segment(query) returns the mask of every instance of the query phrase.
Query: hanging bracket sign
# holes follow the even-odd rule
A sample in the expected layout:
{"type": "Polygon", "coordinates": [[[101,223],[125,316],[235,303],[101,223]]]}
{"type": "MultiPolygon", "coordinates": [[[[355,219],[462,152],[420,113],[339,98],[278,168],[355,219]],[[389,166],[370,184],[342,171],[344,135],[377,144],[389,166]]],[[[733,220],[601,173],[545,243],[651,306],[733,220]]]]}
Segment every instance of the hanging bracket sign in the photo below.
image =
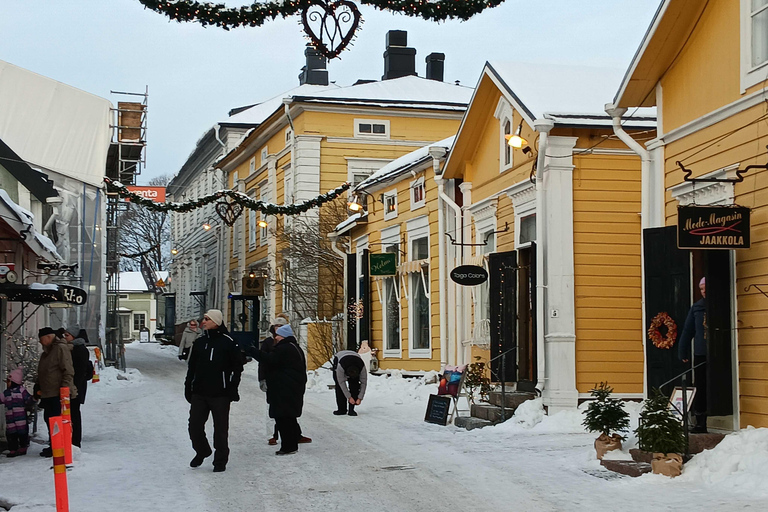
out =
{"type": "Polygon", "coordinates": [[[750,249],[750,208],[738,206],[729,207],[707,206],[678,206],[678,228],[677,232],[678,248],[683,249],[750,249]]]}
{"type": "Polygon", "coordinates": [[[370,276],[395,276],[397,270],[396,253],[380,253],[378,254],[370,253],[370,276]]]}
{"type": "Polygon", "coordinates": [[[488,273],[486,269],[480,266],[472,265],[461,265],[451,270],[450,275],[451,279],[457,284],[465,286],[474,286],[484,283],[488,278],[488,273]]]}

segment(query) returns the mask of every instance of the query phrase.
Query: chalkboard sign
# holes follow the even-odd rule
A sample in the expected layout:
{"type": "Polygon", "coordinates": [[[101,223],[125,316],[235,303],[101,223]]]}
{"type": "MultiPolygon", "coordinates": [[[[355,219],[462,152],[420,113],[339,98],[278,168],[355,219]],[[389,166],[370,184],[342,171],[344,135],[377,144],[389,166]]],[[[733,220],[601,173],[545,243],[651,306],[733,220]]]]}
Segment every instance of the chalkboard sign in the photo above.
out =
{"type": "Polygon", "coordinates": [[[450,408],[452,400],[451,396],[443,396],[432,394],[429,399],[425,417],[425,421],[428,422],[443,425],[447,425],[450,408]]]}

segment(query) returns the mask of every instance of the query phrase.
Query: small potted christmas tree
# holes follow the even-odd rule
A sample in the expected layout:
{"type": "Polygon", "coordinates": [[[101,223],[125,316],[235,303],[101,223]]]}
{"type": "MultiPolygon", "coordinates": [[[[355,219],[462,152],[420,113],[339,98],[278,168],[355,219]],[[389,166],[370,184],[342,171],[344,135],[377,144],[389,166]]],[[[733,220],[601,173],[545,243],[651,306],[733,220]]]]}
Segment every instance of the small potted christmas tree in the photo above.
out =
{"type": "Polygon", "coordinates": [[[596,451],[597,458],[602,459],[606,452],[621,448],[621,441],[625,438],[620,434],[627,431],[629,427],[629,415],[624,409],[624,403],[620,400],[611,397],[613,390],[606,382],[602,382],[590,391],[595,400],[588,405],[583,424],[589,432],[600,433],[594,444],[596,451]]]}
{"type": "Polygon", "coordinates": [[[653,390],[652,395],[645,401],[641,412],[639,425],[635,432],[638,437],[638,443],[641,450],[653,453],[652,468],[653,473],[662,474],[673,477],[681,474],[683,461],[681,453],[685,450],[685,435],[682,424],[671,412],[669,399],[658,390],[653,390]]]}

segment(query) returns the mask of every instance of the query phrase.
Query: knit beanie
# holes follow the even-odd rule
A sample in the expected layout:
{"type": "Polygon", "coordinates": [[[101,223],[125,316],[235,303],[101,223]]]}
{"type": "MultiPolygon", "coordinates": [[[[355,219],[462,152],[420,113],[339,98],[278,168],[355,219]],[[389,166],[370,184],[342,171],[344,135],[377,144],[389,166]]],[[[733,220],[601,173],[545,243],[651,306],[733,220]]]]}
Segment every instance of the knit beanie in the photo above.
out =
{"type": "Polygon", "coordinates": [[[46,335],[53,334],[55,334],[55,331],[50,327],[44,327],[40,329],[38,333],[38,337],[42,337],[46,335]]]}
{"type": "Polygon", "coordinates": [[[286,324],[281,326],[277,328],[276,333],[276,335],[284,337],[290,337],[294,336],[294,333],[290,325],[286,324]]]}
{"type": "Polygon", "coordinates": [[[12,382],[16,384],[22,384],[23,380],[23,372],[22,367],[17,367],[17,368],[11,371],[9,377],[12,382]]]}
{"type": "Polygon", "coordinates": [[[287,325],[288,321],[284,318],[279,316],[272,321],[272,325],[276,326],[280,326],[287,325]]]}
{"type": "Polygon", "coordinates": [[[79,325],[77,324],[73,324],[65,329],[65,332],[70,334],[73,338],[77,338],[79,333],[81,329],[79,325]]]}
{"type": "Polygon", "coordinates": [[[218,326],[221,326],[223,322],[223,315],[221,311],[217,309],[212,309],[207,311],[205,315],[213,322],[218,326]]]}

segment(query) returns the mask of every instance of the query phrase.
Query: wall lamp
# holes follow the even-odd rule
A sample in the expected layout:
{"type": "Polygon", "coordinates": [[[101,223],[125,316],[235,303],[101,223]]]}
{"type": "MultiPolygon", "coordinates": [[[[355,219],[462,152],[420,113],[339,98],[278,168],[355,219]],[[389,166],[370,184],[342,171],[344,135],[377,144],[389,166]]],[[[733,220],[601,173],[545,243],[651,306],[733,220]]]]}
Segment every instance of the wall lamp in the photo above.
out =
{"type": "Polygon", "coordinates": [[[210,231],[208,230],[212,229],[212,225],[207,221],[203,223],[202,228],[206,231],[210,231]]]}
{"type": "Polygon", "coordinates": [[[514,134],[506,136],[507,140],[507,144],[511,147],[515,149],[520,149],[528,145],[528,141],[521,136],[522,126],[523,122],[522,119],[514,134]]]}
{"type": "Polygon", "coordinates": [[[347,202],[347,206],[349,210],[355,213],[362,212],[360,211],[364,210],[367,204],[367,196],[373,197],[371,194],[362,190],[357,190],[354,194],[351,199],[347,202]]]}
{"type": "Polygon", "coordinates": [[[171,252],[172,255],[177,255],[179,251],[175,248],[172,248],[170,252],[171,252]]]}
{"type": "Polygon", "coordinates": [[[257,221],[257,226],[260,228],[264,228],[268,227],[268,224],[266,220],[261,219],[257,221]]]}

